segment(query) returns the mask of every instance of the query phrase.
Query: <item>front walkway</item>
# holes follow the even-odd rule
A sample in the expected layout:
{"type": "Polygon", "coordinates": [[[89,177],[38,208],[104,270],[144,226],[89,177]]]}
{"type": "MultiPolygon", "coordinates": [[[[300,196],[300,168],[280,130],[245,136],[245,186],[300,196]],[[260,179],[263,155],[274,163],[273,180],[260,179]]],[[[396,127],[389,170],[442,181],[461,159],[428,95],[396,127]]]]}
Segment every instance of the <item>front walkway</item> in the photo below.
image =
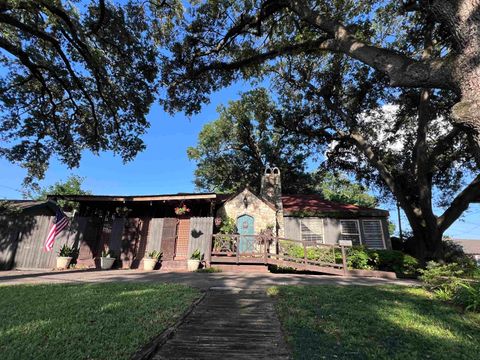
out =
{"type": "Polygon", "coordinates": [[[259,291],[215,289],[211,289],[203,300],[184,321],[172,337],[153,355],[152,360],[181,359],[289,359],[289,354],[273,304],[264,291],[259,291]]]}
{"type": "Polygon", "coordinates": [[[256,273],[227,272],[215,273],[190,273],[172,272],[168,273],[155,271],[149,272],[134,270],[110,270],[106,271],[96,270],[76,270],[71,271],[0,271],[0,285],[27,284],[52,283],[74,283],[97,282],[119,282],[124,281],[169,282],[180,283],[202,289],[208,289],[214,287],[221,287],[247,289],[263,289],[277,285],[365,285],[369,286],[391,284],[412,286],[419,284],[415,281],[399,279],[393,280],[389,279],[371,278],[347,277],[324,275],[276,274],[266,272],[256,273]]]}

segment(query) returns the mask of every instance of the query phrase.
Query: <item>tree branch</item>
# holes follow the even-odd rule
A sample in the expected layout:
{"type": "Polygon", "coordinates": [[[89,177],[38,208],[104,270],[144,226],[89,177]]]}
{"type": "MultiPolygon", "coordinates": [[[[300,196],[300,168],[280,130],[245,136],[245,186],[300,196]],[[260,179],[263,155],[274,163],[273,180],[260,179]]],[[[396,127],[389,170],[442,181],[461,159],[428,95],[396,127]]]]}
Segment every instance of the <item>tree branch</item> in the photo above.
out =
{"type": "Polygon", "coordinates": [[[437,223],[442,233],[451,226],[462,214],[468,208],[470,203],[471,203],[480,197],[480,175],[477,175],[467,187],[460,193],[457,196],[452,202],[447,210],[437,219],[437,223]]]}
{"type": "Polygon", "coordinates": [[[358,40],[340,23],[332,20],[311,9],[309,3],[299,0],[289,0],[289,6],[299,17],[312,26],[328,34],[332,39],[322,43],[320,49],[330,51],[343,53],[364,63],[385,74],[389,77],[391,86],[408,87],[414,87],[458,89],[454,81],[452,71],[453,62],[446,59],[426,61],[417,61],[394,51],[370,45],[358,40]]]}

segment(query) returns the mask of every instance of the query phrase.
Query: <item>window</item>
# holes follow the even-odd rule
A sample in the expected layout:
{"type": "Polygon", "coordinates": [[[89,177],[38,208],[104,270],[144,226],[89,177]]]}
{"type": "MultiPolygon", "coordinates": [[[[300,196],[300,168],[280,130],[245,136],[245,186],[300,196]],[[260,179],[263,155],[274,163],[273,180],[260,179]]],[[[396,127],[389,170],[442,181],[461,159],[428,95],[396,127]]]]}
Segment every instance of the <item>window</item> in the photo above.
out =
{"type": "Polygon", "coordinates": [[[344,240],[351,241],[353,245],[359,245],[361,244],[361,240],[358,220],[340,220],[341,229],[341,233],[340,240],[344,240]]]}
{"type": "Polygon", "coordinates": [[[364,233],[364,242],[369,248],[376,249],[383,249],[385,248],[383,232],[382,225],[380,220],[363,220],[362,222],[364,233]]]}
{"type": "Polygon", "coordinates": [[[320,243],[324,243],[324,236],[323,219],[319,218],[304,218],[300,220],[301,234],[301,239],[304,241],[310,241],[320,243]]]}

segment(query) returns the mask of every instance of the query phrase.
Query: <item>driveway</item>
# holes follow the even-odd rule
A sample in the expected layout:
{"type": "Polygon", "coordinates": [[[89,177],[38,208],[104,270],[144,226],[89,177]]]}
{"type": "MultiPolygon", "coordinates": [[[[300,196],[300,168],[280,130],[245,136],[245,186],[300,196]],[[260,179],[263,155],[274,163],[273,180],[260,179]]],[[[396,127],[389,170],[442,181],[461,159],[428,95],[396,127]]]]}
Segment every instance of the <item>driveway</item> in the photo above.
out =
{"type": "Polygon", "coordinates": [[[279,274],[264,272],[257,273],[251,272],[246,273],[236,272],[206,273],[166,272],[147,272],[136,270],[73,270],[71,271],[0,271],[0,285],[59,283],[119,282],[169,282],[180,283],[202,289],[217,288],[262,289],[276,285],[361,285],[370,286],[390,284],[415,286],[419,283],[414,280],[348,277],[325,275],[279,274]]]}

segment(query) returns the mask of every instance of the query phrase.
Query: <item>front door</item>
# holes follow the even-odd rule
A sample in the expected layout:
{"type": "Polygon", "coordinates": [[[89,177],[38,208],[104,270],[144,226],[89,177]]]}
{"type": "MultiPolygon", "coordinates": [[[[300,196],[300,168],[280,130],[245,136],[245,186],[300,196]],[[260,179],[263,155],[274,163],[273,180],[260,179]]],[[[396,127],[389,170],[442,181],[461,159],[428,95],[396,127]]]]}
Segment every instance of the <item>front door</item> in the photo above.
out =
{"type": "Polygon", "coordinates": [[[240,235],[239,243],[238,248],[239,253],[248,253],[253,252],[254,248],[254,217],[247,215],[243,215],[237,218],[237,228],[240,235]]]}

